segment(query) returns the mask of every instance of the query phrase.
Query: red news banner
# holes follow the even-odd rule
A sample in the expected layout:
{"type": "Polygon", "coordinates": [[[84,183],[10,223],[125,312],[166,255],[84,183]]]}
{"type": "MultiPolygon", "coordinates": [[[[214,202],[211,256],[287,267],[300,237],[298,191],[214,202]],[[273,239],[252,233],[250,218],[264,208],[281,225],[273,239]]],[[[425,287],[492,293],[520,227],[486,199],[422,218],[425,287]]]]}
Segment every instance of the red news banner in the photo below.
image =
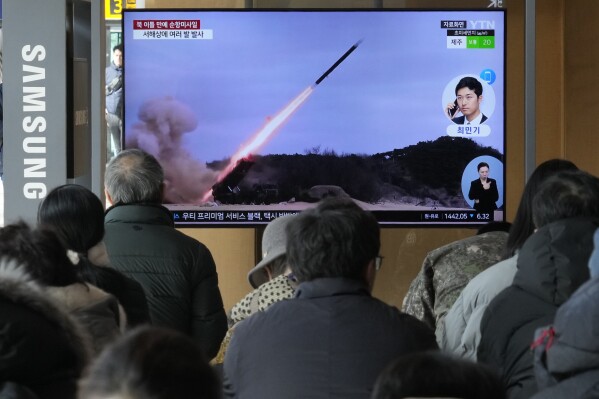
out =
{"type": "Polygon", "coordinates": [[[200,20],[182,20],[178,19],[174,20],[133,20],[133,39],[212,39],[212,30],[206,29],[201,29],[200,24],[200,20]]]}

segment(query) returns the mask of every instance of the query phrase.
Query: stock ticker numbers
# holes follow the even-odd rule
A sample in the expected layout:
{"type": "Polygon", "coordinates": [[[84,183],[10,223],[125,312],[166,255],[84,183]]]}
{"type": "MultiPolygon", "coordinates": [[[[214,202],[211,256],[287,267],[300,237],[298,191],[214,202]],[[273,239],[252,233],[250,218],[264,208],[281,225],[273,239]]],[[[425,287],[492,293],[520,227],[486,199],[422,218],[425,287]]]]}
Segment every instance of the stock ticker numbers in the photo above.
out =
{"type": "Polygon", "coordinates": [[[422,215],[422,222],[447,222],[451,221],[478,222],[484,222],[491,221],[491,215],[488,213],[479,213],[471,211],[439,211],[435,212],[424,212],[422,215]]]}

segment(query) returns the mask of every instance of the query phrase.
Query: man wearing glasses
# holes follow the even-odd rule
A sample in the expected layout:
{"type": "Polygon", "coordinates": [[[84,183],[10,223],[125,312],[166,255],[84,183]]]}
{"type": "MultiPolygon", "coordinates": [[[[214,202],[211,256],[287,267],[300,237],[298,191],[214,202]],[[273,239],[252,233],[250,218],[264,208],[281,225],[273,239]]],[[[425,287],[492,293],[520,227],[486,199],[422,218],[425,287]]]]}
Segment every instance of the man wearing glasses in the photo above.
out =
{"type": "Polygon", "coordinates": [[[433,331],[416,319],[372,297],[371,293],[377,269],[381,267],[379,226],[373,215],[363,210],[350,199],[330,198],[322,201],[317,207],[303,211],[287,226],[287,251],[288,263],[299,284],[294,298],[273,304],[264,312],[254,315],[240,323],[235,330],[224,361],[224,381],[225,397],[270,398],[369,398],[377,376],[389,362],[400,355],[437,348],[433,331]]]}

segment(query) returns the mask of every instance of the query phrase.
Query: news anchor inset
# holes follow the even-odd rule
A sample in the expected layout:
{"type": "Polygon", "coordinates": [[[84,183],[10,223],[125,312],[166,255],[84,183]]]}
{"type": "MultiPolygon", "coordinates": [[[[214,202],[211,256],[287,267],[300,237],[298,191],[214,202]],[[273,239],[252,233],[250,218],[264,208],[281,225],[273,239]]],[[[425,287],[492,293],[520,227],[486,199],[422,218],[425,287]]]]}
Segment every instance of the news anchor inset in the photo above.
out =
{"type": "Polygon", "coordinates": [[[447,105],[447,114],[453,123],[461,125],[479,125],[485,122],[487,118],[480,109],[480,105],[483,100],[483,87],[480,81],[474,77],[470,76],[466,76],[461,79],[456,86],[455,91],[456,99],[447,105]],[[455,117],[458,111],[463,115],[455,117]]]}
{"type": "Polygon", "coordinates": [[[488,177],[489,173],[489,164],[485,162],[480,162],[477,167],[479,178],[472,181],[470,187],[468,195],[469,199],[474,201],[473,208],[479,212],[484,213],[490,213],[492,214],[497,207],[496,204],[499,198],[496,180],[488,177]]]}

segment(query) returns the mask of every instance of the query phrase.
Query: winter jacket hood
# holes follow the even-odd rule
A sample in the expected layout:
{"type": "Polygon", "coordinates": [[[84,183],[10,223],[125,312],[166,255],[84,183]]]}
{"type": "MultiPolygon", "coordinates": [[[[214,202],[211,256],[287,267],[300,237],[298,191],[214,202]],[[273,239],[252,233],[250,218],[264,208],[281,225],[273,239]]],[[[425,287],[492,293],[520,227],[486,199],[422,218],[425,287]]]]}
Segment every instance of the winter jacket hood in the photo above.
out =
{"type": "Polygon", "coordinates": [[[563,392],[564,386],[574,386],[579,394],[573,398],[583,397],[591,391],[599,395],[599,341],[597,337],[599,333],[599,311],[597,307],[599,300],[599,277],[586,283],[577,290],[567,302],[563,304],[557,312],[553,326],[540,329],[536,332],[536,340],[533,345],[535,354],[535,373],[539,388],[550,388],[541,397],[559,397],[548,395],[552,393],[563,392]]]}
{"type": "Polygon", "coordinates": [[[582,265],[587,265],[593,247],[592,238],[597,226],[594,222],[578,218],[573,218],[552,223],[540,229],[528,239],[524,245],[517,262],[518,270],[515,275],[513,285],[518,287],[540,299],[544,302],[559,306],[565,302],[577,288],[589,279],[589,272],[587,267],[578,267],[582,265]]]}
{"type": "Polygon", "coordinates": [[[85,331],[62,307],[49,298],[42,288],[38,285],[24,272],[24,268],[11,261],[3,259],[0,263],[0,381],[10,381],[30,389],[37,395],[44,398],[58,398],[65,399],[74,398],[77,380],[91,355],[90,341],[85,331]]]}

